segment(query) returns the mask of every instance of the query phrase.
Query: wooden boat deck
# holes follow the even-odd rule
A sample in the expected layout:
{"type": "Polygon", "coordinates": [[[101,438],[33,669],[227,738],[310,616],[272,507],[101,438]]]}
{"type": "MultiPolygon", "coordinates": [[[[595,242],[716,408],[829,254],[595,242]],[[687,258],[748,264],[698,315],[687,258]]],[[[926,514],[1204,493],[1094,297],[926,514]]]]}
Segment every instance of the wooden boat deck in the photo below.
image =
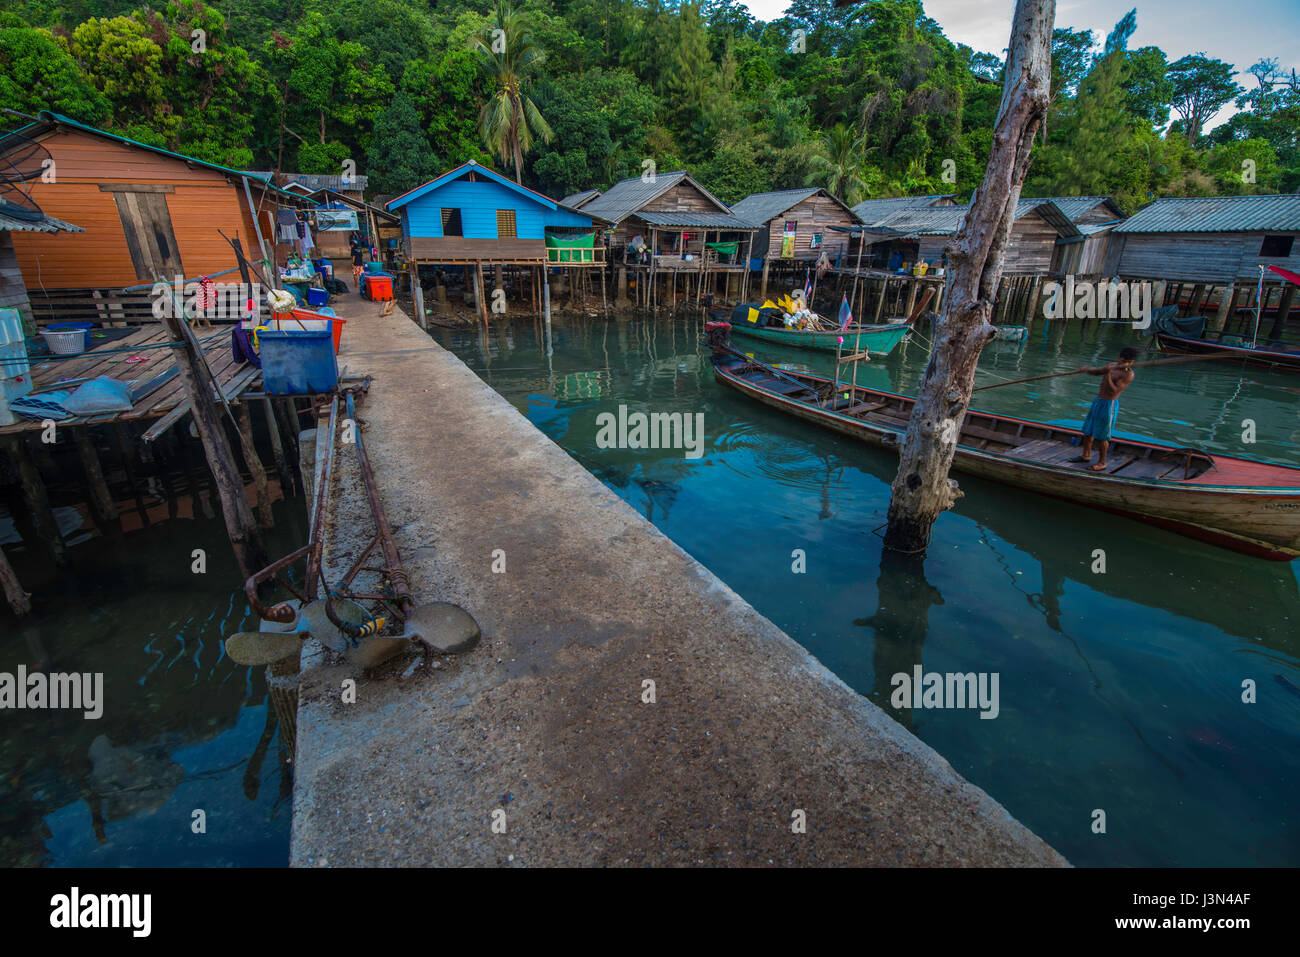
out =
{"type": "MultiPolygon", "coordinates": [[[[60,381],[106,376],[140,385],[175,367],[174,349],[164,347],[169,338],[161,322],[141,326],[129,336],[94,347],[80,355],[68,357],[35,357],[30,364],[34,391],[43,391],[57,386],[60,381]],[[137,354],[143,361],[129,362],[137,354]]],[[[235,399],[261,378],[261,371],[251,364],[234,362],[231,344],[231,325],[194,330],[224,396],[235,399]]],[[[176,375],[152,393],[142,397],[130,411],[57,419],[59,427],[159,418],[188,408],[180,377],[176,375]]],[[[0,427],[0,435],[20,433],[42,429],[41,421],[24,419],[0,427]]]]}

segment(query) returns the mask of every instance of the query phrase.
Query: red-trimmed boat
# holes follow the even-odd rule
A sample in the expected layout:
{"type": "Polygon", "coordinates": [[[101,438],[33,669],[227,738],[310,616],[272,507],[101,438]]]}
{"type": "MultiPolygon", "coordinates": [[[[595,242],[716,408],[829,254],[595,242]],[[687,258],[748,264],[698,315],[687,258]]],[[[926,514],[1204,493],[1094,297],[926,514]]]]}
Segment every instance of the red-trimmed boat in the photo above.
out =
{"type": "MultiPolygon", "coordinates": [[[[1300,345],[1272,340],[1260,341],[1258,337],[1263,299],[1263,282],[1266,272],[1270,272],[1296,285],[1300,285],[1300,275],[1278,266],[1260,266],[1259,288],[1256,293],[1255,321],[1252,335],[1248,342],[1244,335],[1228,334],[1222,331],[1206,331],[1207,319],[1199,316],[1178,319],[1173,315],[1156,319],[1152,324],[1157,346],[1161,351],[1178,354],[1193,354],[1214,353],[1223,354],[1228,362],[1233,357],[1239,357],[1247,364],[1269,366],[1288,371],[1300,371],[1300,345]]],[[[1176,313],[1176,307],[1167,307],[1176,313]]]]}
{"type": "MultiPolygon", "coordinates": [[[[965,417],[953,468],[990,480],[1119,514],[1245,553],[1285,562],[1300,556],[1300,469],[1148,442],[1112,440],[1105,472],[1091,472],[1085,464],[1068,461],[1077,455],[1081,431],[971,409],[965,417]]],[[[714,373],[717,381],[780,411],[885,449],[901,446],[915,398],[832,381],[824,377],[775,369],[729,348],[725,330],[711,328],[714,373]]]]}

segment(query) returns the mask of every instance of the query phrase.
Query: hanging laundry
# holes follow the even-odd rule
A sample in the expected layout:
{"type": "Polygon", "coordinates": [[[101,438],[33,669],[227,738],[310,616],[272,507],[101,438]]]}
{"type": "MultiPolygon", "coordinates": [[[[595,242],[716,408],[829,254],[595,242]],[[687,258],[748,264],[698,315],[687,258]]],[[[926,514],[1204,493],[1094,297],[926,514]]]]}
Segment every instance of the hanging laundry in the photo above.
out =
{"type": "Polygon", "coordinates": [[[276,237],[278,241],[288,243],[296,241],[298,238],[296,214],[291,210],[282,210],[276,212],[276,237]]]}

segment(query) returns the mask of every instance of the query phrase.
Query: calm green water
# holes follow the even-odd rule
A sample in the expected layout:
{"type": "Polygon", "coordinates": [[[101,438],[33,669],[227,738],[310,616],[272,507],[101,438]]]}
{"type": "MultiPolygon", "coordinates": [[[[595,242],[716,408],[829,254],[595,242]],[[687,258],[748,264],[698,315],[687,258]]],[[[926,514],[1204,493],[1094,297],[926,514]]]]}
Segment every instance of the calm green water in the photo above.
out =
{"type": "MultiPolygon", "coordinates": [[[[257,620],[248,607],[218,509],[218,517],[162,521],[114,540],[95,537],[72,546],[70,569],[60,574],[29,550],[5,546],[18,573],[33,596],[34,611],[19,623],[0,605],[0,672],[44,661],[51,672],[103,672],[104,710],[99,720],[86,720],[81,711],[5,711],[0,739],[0,866],[284,866],[288,860],[292,773],[283,756],[262,669],[239,666],[224,655],[221,639],[231,632],[257,629],[257,620]],[[190,556],[195,548],[207,552],[207,574],[193,574],[190,556]],[[206,813],[206,833],[194,834],[191,825],[196,808],[206,813]]],[[[275,504],[276,528],[268,537],[267,548],[276,557],[305,541],[307,523],[301,498],[275,504]]]]}
{"type": "MultiPolygon", "coordinates": [[[[625,318],[555,325],[550,358],[538,323],[434,334],[571,455],[855,688],[886,709],[1078,865],[1300,865],[1300,829],[1294,796],[1300,785],[1300,593],[1295,565],[1253,559],[1112,516],[959,476],[966,497],[939,521],[924,565],[882,554],[880,539],[896,458],[791,420],[714,383],[697,320],[625,318]],[[971,710],[892,710],[889,677],[919,664],[927,671],[1000,673],[1000,715],[987,721],[971,710]],[[596,416],[624,404],[633,411],[705,413],[704,456],[688,461],[681,451],[598,449],[596,416]],[[791,573],[793,550],[806,552],[807,574],[791,573]],[[1242,704],[1242,681],[1258,686],[1258,702],[1242,704]],[[1090,571],[1097,547],[1107,552],[1105,574],[1090,571]],[[1106,813],[1106,834],[1091,832],[1095,808],[1106,813]]],[[[1300,378],[1217,364],[1142,369],[1122,402],[1118,430],[1174,444],[1300,465],[1300,378]],[[1255,444],[1242,444],[1244,418],[1255,421],[1255,444]]],[[[1102,363],[1129,343],[1145,349],[1146,341],[1128,327],[1039,322],[1027,344],[994,343],[981,359],[979,384],[1102,363]]],[[[1096,390],[1096,378],[1080,376],[984,392],[977,406],[1062,424],[1080,422],[1096,390]]],[[[913,393],[929,350],[919,339],[862,368],[860,383],[913,393]]],[[[767,359],[831,374],[833,358],[757,345],[752,350],[767,359]]]]}

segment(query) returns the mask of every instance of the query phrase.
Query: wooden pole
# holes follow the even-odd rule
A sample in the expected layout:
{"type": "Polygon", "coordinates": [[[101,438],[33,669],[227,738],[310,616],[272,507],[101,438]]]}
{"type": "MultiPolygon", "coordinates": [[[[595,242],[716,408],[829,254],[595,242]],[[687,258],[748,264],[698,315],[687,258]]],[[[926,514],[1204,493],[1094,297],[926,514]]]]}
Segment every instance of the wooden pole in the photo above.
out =
{"type": "Polygon", "coordinates": [[[57,565],[65,565],[68,560],[67,549],[48,499],[47,491],[39,471],[20,435],[14,435],[9,440],[9,453],[19,478],[20,488],[27,514],[41,543],[57,565]]]}
{"type": "Polygon", "coordinates": [[[1280,340],[1285,332],[1285,326],[1294,302],[1297,286],[1288,282],[1284,286],[1276,315],[1268,336],[1271,340],[1280,340]]]}
{"type": "Polygon", "coordinates": [[[98,455],[89,434],[89,426],[71,428],[75,445],[88,481],[90,496],[90,504],[95,516],[97,523],[105,534],[112,534],[120,530],[116,505],[108,488],[98,455]]]}
{"type": "Polygon", "coordinates": [[[293,472],[285,453],[284,442],[278,419],[269,396],[262,396],[262,409],[268,432],[272,444],[273,456],[280,479],[282,495],[287,498],[295,491],[295,481],[293,472]]]}
{"type": "Polygon", "coordinates": [[[168,315],[162,320],[171,339],[182,344],[182,348],[175,350],[182,386],[191,407],[194,422],[204,449],[222,505],[223,519],[243,577],[247,578],[268,564],[265,550],[255,521],[245,495],[242,480],[221,422],[213,392],[215,385],[207,376],[192,338],[177,317],[168,315]]]}
{"type": "Polygon", "coordinates": [[[761,276],[761,284],[760,295],[762,299],[766,300],[768,293],[768,285],[770,262],[770,246],[768,252],[764,257],[761,276]]]}
{"type": "Polygon", "coordinates": [[[1236,297],[1236,288],[1235,283],[1229,283],[1221,294],[1219,304],[1210,324],[1210,328],[1217,330],[1222,330],[1227,320],[1236,297]]]}
{"type": "Polygon", "coordinates": [[[263,528],[272,528],[274,524],[266,469],[260,459],[255,446],[251,416],[247,402],[241,402],[235,407],[237,427],[240,438],[244,460],[252,478],[256,496],[259,525],[263,528]]]}
{"type": "MultiPolygon", "coordinates": [[[[1187,356],[1179,356],[1170,358],[1132,363],[1132,368],[1138,368],[1198,361],[1202,361],[1222,359],[1242,358],[1241,353],[1224,352],[1187,356]]],[[[1047,374],[1000,382],[974,388],[971,392],[1003,387],[1010,385],[1076,375],[1088,372],[1087,367],[1064,372],[1047,374]]]]}
{"type": "Polygon", "coordinates": [[[0,547],[0,587],[15,616],[22,617],[31,611],[30,594],[24,591],[19,580],[2,549],[0,547]]]}

